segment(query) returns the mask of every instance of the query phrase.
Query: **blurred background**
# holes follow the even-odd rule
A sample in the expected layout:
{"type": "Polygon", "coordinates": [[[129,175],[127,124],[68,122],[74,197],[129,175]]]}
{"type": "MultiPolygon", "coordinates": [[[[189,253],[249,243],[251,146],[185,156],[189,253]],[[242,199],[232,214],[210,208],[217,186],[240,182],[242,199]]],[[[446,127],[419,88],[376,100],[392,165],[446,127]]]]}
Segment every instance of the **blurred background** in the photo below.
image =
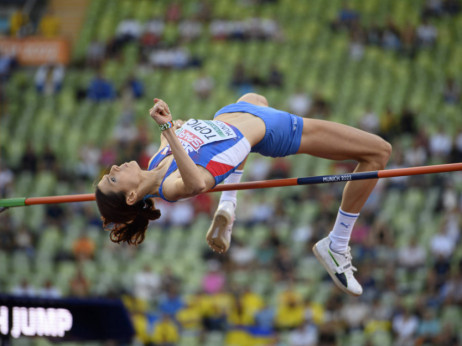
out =
{"type": "MultiPolygon", "coordinates": [[[[211,119],[218,108],[236,101],[245,91],[265,94],[271,106],[303,116],[336,121],[379,134],[393,144],[394,153],[387,169],[462,161],[461,87],[462,83],[462,27],[461,0],[327,0],[180,0],[0,0],[0,198],[89,193],[106,167],[134,159],[144,168],[159,144],[159,130],[147,113],[154,97],[165,99],[176,119],[211,119]]],[[[24,297],[57,298],[68,297],[122,299],[130,314],[136,333],[133,345],[460,345],[462,341],[462,252],[461,242],[462,174],[452,173],[380,180],[362,212],[351,239],[354,262],[365,293],[356,299],[339,292],[312,254],[311,246],[328,233],[336,215],[344,183],[239,192],[232,247],[227,255],[212,254],[204,239],[220,195],[207,194],[175,204],[159,203],[163,216],[151,225],[144,243],[136,247],[112,244],[103,229],[94,202],[14,208],[0,214],[0,293],[24,297]]],[[[271,159],[250,156],[243,181],[344,173],[354,170],[354,162],[333,162],[310,157],[271,159]]],[[[49,345],[47,338],[21,339],[11,341],[19,345],[49,345]]],[[[85,344],[117,344],[116,339],[85,344]]]]}

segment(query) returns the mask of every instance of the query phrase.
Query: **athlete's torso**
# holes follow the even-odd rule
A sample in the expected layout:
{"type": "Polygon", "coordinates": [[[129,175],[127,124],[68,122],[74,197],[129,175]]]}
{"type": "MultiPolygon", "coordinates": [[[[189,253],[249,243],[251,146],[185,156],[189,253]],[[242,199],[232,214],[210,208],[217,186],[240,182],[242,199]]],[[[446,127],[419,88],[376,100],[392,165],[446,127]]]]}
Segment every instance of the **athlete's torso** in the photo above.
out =
{"type": "MultiPolygon", "coordinates": [[[[233,126],[220,121],[200,120],[190,119],[179,129],[176,132],[177,137],[192,160],[199,168],[204,175],[207,187],[212,187],[225,179],[245,158],[250,150],[250,144],[240,131],[233,126]]],[[[167,179],[180,178],[177,164],[173,156],[169,144],[154,156],[149,163],[147,170],[160,169],[164,178],[159,189],[159,193],[160,197],[164,198],[162,188],[163,182],[167,179]]]]}

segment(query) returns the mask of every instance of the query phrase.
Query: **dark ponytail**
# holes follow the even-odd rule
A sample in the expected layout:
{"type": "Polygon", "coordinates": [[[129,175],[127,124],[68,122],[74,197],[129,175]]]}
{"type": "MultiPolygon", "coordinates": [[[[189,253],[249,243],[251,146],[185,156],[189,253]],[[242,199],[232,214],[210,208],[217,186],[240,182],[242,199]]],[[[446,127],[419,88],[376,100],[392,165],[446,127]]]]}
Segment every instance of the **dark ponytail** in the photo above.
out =
{"type": "Polygon", "coordinates": [[[110,240],[117,243],[126,242],[131,245],[137,245],[143,242],[149,221],[158,219],[161,215],[160,210],[155,209],[151,199],[142,200],[137,202],[133,205],[128,205],[123,192],[105,194],[96,186],[95,196],[98,208],[102,216],[103,224],[103,228],[110,231],[110,240]]]}

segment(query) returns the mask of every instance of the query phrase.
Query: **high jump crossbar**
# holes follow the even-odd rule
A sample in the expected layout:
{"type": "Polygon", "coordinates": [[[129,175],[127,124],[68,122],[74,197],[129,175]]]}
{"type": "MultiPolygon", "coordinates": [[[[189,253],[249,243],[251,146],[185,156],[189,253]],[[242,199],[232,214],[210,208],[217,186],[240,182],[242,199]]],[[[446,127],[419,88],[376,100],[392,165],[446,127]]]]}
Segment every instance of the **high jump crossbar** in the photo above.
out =
{"type": "MultiPolygon", "coordinates": [[[[444,164],[424,166],[401,168],[373,171],[331,175],[327,175],[297,178],[274,179],[268,180],[218,185],[207,192],[216,192],[234,190],[244,190],[291,186],[300,185],[309,185],[372,179],[388,178],[406,176],[462,171],[462,162],[460,163],[444,164]]],[[[0,199],[0,212],[10,207],[14,207],[43,204],[54,204],[76,202],[95,201],[95,194],[88,194],[66,195],[57,196],[35,197],[23,197],[4,199],[0,199]]]]}

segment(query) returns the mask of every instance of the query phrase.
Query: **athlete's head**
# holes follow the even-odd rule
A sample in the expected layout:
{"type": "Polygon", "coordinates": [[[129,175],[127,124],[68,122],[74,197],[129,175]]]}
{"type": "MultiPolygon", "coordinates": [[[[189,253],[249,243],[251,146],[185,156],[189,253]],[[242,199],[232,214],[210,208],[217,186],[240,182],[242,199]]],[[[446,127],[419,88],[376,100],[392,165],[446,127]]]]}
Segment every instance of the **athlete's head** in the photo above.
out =
{"type": "Polygon", "coordinates": [[[98,184],[95,193],[97,205],[103,220],[103,227],[111,232],[110,235],[111,240],[118,243],[126,241],[129,244],[140,244],[144,239],[149,220],[154,220],[160,217],[160,211],[156,209],[152,199],[143,199],[144,196],[140,196],[136,193],[141,182],[141,169],[135,161],[131,161],[120,166],[113,166],[108,174],[104,175],[98,184]]]}

